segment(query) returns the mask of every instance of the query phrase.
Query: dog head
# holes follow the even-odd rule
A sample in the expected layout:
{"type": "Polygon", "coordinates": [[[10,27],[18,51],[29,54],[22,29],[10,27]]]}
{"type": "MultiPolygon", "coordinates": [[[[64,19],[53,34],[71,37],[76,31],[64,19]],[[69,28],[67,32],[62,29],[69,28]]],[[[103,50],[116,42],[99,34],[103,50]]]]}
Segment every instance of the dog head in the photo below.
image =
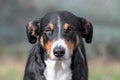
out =
{"type": "Polygon", "coordinates": [[[56,12],[51,12],[45,15],[43,18],[34,20],[35,21],[30,21],[27,25],[27,35],[29,42],[33,44],[38,40],[43,48],[46,52],[49,58],[53,60],[64,60],[70,58],[73,54],[73,52],[77,47],[82,40],[83,37],[87,43],[91,43],[92,39],[93,31],[92,24],[87,20],[83,18],[78,17],[69,12],[65,11],[58,11],[56,12]]]}

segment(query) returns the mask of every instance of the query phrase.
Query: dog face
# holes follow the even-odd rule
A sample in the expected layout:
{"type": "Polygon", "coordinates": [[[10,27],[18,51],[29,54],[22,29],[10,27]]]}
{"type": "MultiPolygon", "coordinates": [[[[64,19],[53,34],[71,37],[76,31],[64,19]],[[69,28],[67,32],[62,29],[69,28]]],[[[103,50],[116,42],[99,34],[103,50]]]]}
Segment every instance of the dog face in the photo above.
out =
{"type": "Polygon", "coordinates": [[[35,43],[37,39],[37,37],[39,37],[38,39],[43,48],[46,52],[49,58],[53,60],[64,60],[68,59],[73,55],[73,51],[76,49],[80,42],[81,42],[82,38],[85,38],[86,42],[89,43],[91,42],[92,38],[92,24],[88,21],[86,19],[77,17],[69,12],[65,12],[67,11],[63,12],[53,12],[46,14],[43,18],[36,20],[33,21],[28,23],[27,28],[27,33],[28,39],[30,43],[35,43]]]}

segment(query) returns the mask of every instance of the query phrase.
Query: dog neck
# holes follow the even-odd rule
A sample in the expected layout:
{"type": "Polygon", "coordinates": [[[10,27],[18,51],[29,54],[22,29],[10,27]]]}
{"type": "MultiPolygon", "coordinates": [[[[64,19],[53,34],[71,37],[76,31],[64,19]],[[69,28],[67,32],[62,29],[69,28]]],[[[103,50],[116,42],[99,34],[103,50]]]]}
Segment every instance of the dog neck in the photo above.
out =
{"type": "Polygon", "coordinates": [[[71,80],[72,76],[72,73],[70,67],[71,63],[71,59],[66,60],[62,61],[55,61],[48,59],[46,61],[45,59],[46,68],[44,72],[44,74],[46,78],[46,80],[71,80]]]}

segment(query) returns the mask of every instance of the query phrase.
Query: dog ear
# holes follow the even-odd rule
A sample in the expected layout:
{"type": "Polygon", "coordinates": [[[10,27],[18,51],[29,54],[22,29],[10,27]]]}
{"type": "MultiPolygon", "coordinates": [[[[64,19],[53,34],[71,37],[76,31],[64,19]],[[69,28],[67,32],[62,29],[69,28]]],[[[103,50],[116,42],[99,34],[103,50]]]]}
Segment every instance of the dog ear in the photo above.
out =
{"type": "Polygon", "coordinates": [[[90,22],[87,20],[83,18],[79,18],[81,28],[80,26],[80,29],[82,33],[82,37],[86,39],[84,40],[88,43],[91,43],[93,35],[93,27],[91,23],[92,22],[90,22]]]}
{"type": "Polygon", "coordinates": [[[26,30],[28,41],[33,44],[37,41],[37,38],[40,31],[40,21],[42,20],[38,19],[36,19],[33,21],[28,22],[27,27],[26,25],[26,30]]]}

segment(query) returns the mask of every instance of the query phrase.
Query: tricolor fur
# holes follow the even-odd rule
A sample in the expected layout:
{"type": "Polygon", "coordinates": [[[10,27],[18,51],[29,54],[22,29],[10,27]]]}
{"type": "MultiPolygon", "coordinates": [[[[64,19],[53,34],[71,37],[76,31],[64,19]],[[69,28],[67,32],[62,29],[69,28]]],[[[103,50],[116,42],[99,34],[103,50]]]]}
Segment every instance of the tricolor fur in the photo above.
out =
{"type": "Polygon", "coordinates": [[[88,70],[87,66],[86,55],[84,47],[83,40],[82,41],[83,37],[87,43],[91,43],[92,39],[92,35],[93,31],[92,24],[87,20],[83,18],[79,17],[76,16],[69,12],[65,11],[57,11],[55,12],[51,12],[46,14],[46,15],[39,19],[39,18],[33,21],[30,21],[27,25],[26,29],[27,31],[27,35],[29,42],[33,44],[35,43],[34,47],[31,49],[29,57],[27,62],[24,76],[24,80],[88,80],[88,70]]]}

